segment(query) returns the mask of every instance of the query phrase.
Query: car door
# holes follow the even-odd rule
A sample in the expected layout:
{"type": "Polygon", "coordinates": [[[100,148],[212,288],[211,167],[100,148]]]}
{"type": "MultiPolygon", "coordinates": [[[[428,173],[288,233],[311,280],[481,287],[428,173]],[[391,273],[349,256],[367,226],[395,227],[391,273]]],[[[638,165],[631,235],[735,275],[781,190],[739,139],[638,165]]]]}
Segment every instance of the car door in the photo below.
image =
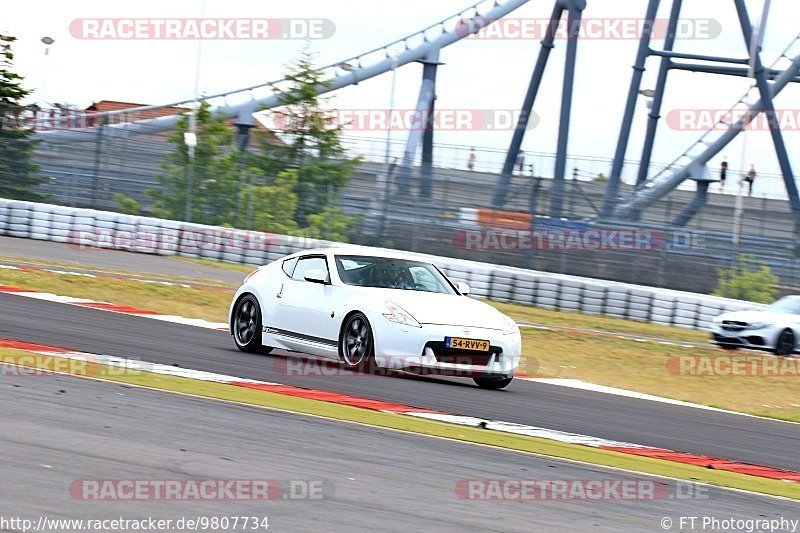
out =
{"type": "MultiPolygon", "coordinates": [[[[319,269],[327,274],[327,279],[331,279],[326,256],[311,255],[300,257],[290,277],[284,279],[277,295],[277,304],[272,324],[286,344],[297,350],[308,350],[309,345],[324,347],[326,351],[335,350],[336,339],[327,339],[328,323],[330,319],[331,308],[335,286],[305,281],[304,276],[305,272],[312,269],[319,269]]],[[[311,349],[315,354],[320,352],[311,349]]]]}

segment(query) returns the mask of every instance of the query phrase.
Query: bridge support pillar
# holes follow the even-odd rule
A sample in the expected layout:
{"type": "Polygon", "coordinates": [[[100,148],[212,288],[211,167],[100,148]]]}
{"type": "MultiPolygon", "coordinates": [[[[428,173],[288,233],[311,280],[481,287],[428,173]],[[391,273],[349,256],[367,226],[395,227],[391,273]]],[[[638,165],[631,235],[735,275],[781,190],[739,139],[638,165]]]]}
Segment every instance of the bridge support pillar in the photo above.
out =
{"type": "MultiPolygon", "coordinates": [[[[647,178],[656,134],[665,90],[668,76],[672,63],[671,57],[662,56],[655,89],[648,118],[647,129],[636,181],[637,186],[645,182],[647,178]]],[[[683,0],[673,0],[664,46],[664,51],[673,51],[683,0]]]]}
{"type": "Polygon", "coordinates": [[[682,227],[692,219],[707,202],[708,189],[710,182],[706,181],[698,181],[695,195],[692,201],[680,212],[676,215],[672,221],[672,226],[682,227]]]}
{"type": "Polygon", "coordinates": [[[423,65],[423,77],[414,117],[407,141],[401,166],[398,173],[397,180],[398,193],[405,198],[411,193],[412,172],[415,157],[420,144],[422,144],[422,163],[420,179],[419,195],[423,198],[429,198],[431,194],[432,182],[434,127],[434,115],[436,95],[436,80],[439,64],[439,50],[433,50],[424,59],[420,61],[423,65]]]}
{"type": "Polygon", "coordinates": [[[541,42],[541,47],[526,95],[501,174],[496,186],[492,204],[496,208],[502,207],[505,203],[514,170],[529,123],[550,53],[553,48],[557,30],[565,11],[567,12],[568,38],[563,86],[559,129],[553,187],[551,192],[550,215],[560,217],[563,203],[566,163],[574,79],[575,66],[582,13],[586,6],[586,0],[556,0],[545,37],[541,42]]]}
{"type": "Polygon", "coordinates": [[[563,85],[558,139],[553,183],[550,196],[550,206],[549,213],[551,217],[558,218],[562,216],[567,154],[569,135],[576,57],[582,16],[582,12],[586,5],[585,0],[570,0],[565,4],[568,8],[568,38],[563,85]]]}
{"type": "Polygon", "coordinates": [[[604,217],[609,217],[617,204],[622,171],[633,121],[637,98],[638,98],[646,61],[650,53],[650,45],[660,0],[650,0],[647,9],[645,17],[645,25],[640,39],[638,51],[633,70],[627,101],[611,171],[609,177],[602,213],[604,217]]]}
{"type": "Polygon", "coordinates": [[[496,208],[502,207],[505,203],[515,164],[525,136],[529,123],[533,108],[548,60],[551,51],[554,47],[555,36],[564,8],[561,2],[556,1],[545,38],[541,42],[541,46],[537,60],[520,113],[502,171],[497,183],[493,197],[492,205],[496,208]]]}

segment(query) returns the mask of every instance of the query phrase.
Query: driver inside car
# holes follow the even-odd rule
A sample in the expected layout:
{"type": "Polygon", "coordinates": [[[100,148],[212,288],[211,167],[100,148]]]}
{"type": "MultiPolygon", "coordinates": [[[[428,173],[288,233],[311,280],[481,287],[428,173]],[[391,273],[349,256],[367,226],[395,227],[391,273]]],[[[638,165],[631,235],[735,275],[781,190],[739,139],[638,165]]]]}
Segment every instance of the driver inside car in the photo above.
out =
{"type": "Polygon", "coordinates": [[[414,288],[414,284],[409,271],[404,268],[398,268],[391,264],[386,264],[382,265],[376,265],[372,273],[371,280],[373,284],[384,288],[401,289],[409,290],[414,288]]]}

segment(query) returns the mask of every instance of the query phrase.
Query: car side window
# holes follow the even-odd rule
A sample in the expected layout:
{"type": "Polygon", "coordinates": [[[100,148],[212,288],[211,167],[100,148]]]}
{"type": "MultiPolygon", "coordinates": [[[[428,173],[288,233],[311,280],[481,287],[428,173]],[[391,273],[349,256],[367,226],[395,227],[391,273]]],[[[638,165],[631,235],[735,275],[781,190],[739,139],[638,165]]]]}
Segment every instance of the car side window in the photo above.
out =
{"type": "Polygon", "coordinates": [[[284,261],[282,267],[287,276],[292,277],[294,271],[299,258],[294,258],[289,260],[284,261]]]}
{"type": "Polygon", "coordinates": [[[321,257],[305,257],[299,259],[293,273],[292,278],[296,280],[304,280],[305,272],[311,269],[320,269],[327,274],[329,274],[325,258],[321,257]]]}
{"type": "Polygon", "coordinates": [[[438,292],[438,283],[431,273],[426,269],[422,267],[410,267],[409,270],[415,283],[424,286],[429,291],[438,292]]]}

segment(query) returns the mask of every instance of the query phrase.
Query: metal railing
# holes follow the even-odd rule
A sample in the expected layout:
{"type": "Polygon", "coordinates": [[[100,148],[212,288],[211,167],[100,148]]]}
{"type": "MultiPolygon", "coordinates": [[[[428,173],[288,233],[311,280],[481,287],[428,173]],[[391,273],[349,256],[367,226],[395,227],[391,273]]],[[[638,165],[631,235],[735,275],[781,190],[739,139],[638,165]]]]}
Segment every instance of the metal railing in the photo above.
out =
{"type": "MultiPolygon", "coordinates": [[[[18,201],[0,200],[0,235],[66,243],[79,249],[101,248],[162,255],[180,255],[256,265],[262,265],[296,251],[342,244],[285,235],[246,231],[84,209],[18,201]]],[[[707,328],[710,320],[722,312],[761,307],[757,304],[705,295],[551,273],[433,255],[418,254],[441,268],[455,281],[469,283],[475,296],[551,309],[581,312],[700,329],[707,328]]],[[[375,250],[364,247],[365,254],[375,250]]]]}
{"type": "MultiPolygon", "coordinates": [[[[679,190],[648,208],[639,224],[623,226],[667,234],[657,249],[631,251],[612,246],[600,250],[548,247],[466,249],[454,240],[463,230],[501,233],[509,228],[478,226],[464,220],[463,211],[489,207],[499,171],[503,164],[504,151],[477,147],[473,171],[467,168],[471,146],[436,144],[431,197],[421,198],[418,193],[419,166],[411,169],[411,194],[401,195],[395,185],[387,198],[381,186],[386,170],[385,140],[348,135],[342,140],[350,155],[364,158],[351,180],[333,195],[336,204],[353,220],[347,235],[351,242],[425,252],[518,267],[706,293],[716,290],[720,270],[732,268],[739,252],[751,254],[768,265],[780,278],[781,292],[790,292],[800,287],[797,235],[787,203],[761,192],[773,179],[776,187],[783,187],[779,176],[759,176],[753,197],[745,199],[741,248],[737,250],[731,243],[734,196],[719,193],[719,185],[712,185],[709,204],[686,228],[669,228],[669,221],[691,198],[692,192],[679,190]]],[[[159,190],[165,157],[176,149],[164,132],[105,137],[102,128],[84,133],[79,142],[42,142],[35,151],[41,174],[50,178],[40,190],[50,196],[46,201],[65,206],[119,211],[114,194],[121,193],[138,202],[144,215],[152,214],[153,200],[148,191],[159,190]]],[[[597,221],[597,207],[602,204],[606,184],[596,178],[611,165],[608,159],[574,156],[568,161],[576,169],[566,186],[565,216],[574,221],[587,221],[596,228],[608,227],[597,221]]],[[[533,152],[526,154],[526,170],[513,177],[508,203],[503,209],[514,212],[547,215],[551,180],[547,173],[555,155],[533,152]]],[[[405,144],[396,140],[390,144],[390,162],[401,155],[405,144]]],[[[240,229],[269,230],[251,223],[253,217],[240,217],[240,229]]],[[[625,181],[635,182],[636,161],[625,165],[625,181]]],[[[242,189],[229,191],[231,195],[242,194],[242,189]]],[[[251,142],[255,155],[261,147],[251,142]]],[[[263,185],[274,177],[265,175],[263,185]]],[[[252,209],[244,205],[245,214],[252,209]]]]}

